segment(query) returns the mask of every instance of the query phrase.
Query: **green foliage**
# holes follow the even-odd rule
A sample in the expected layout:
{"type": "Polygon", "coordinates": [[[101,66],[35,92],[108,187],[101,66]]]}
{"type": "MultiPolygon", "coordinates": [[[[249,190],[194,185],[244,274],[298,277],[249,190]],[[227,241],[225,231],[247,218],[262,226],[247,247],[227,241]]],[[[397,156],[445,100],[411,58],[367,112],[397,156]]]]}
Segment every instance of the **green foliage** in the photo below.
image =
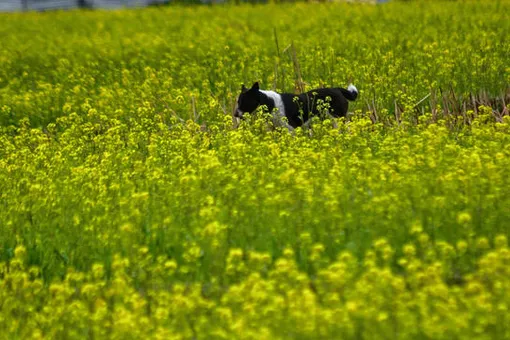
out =
{"type": "Polygon", "coordinates": [[[446,108],[441,96],[453,90],[459,102],[473,103],[468,94],[478,95],[482,92],[493,98],[502,97],[510,84],[510,69],[507,63],[510,45],[507,35],[510,25],[506,17],[507,2],[485,1],[461,3],[389,3],[379,6],[347,4],[257,6],[169,7],[138,10],[81,12],[77,11],[1,15],[0,26],[3,35],[0,53],[0,100],[1,106],[0,125],[18,124],[20,119],[28,116],[32,125],[43,126],[73,111],[83,116],[91,106],[102,113],[116,114],[124,121],[132,117],[138,107],[149,107],[160,114],[169,115],[172,111],[184,119],[190,118],[193,109],[203,122],[217,120],[216,110],[231,112],[233,102],[243,82],[248,84],[260,79],[264,88],[293,92],[304,80],[307,89],[323,86],[346,86],[353,81],[363,94],[353,108],[374,112],[381,122],[394,117],[395,102],[411,116],[416,116],[413,106],[426,96],[431,96],[422,103],[426,112],[438,107],[446,108]]]}
{"type": "Polygon", "coordinates": [[[280,338],[371,339],[510,338],[510,253],[507,243],[510,214],[510,122],[505,97],[510,79],[507,2],[394,3],[383,6],[342,4],[222,7],[173,7],[103,12],[62,12],[1,15],[2,47],[0,51],[0,335],[7,339],[52,338],[276,339],[280,338]],[[356,83],[361,95],[346,119],[313,121],[311,127],[292,131],[273,127],[266,117],[254,114],[235,128],[230,114],[241,84],[256,80],[280,90],[356,83]]]}

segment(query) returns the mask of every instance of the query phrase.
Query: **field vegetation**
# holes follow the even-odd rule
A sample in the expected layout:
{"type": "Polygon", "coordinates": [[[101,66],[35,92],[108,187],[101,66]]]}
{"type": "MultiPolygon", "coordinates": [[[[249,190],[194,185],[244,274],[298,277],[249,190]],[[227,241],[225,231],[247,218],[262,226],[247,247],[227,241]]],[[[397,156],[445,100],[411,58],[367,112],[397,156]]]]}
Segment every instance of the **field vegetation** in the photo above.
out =
{"type": "Polygon", "coordinates": [[[297,4],[187,7],[177,6],[131,10],[0,14],[0,338],[11,339],[320,339],[510,339],[510,175],[510,41],[509,0],[499,1],[394,2],[376,6],[364,4],[297,4]],[[260,80],[262,88],[297,92],[321,86],[346,86],[352,81],[361,91],[347,118],[314,120],[311,127],[290,131],[274,127],[262,112],[238,124],[230,116],[242,84],[260,80]]]}

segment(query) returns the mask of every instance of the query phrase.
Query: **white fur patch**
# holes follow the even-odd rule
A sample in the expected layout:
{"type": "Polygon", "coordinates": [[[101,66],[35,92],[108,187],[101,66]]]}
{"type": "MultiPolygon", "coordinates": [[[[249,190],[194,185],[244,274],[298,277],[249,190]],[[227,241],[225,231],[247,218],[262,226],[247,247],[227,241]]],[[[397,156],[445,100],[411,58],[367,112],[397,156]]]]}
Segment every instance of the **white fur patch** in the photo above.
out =
{"type": "Polygon", "coordinates": [[[259,91],[263,93],[270,98],[272,98],[274,102],[275,106],[278,110],[278,114],[281,118],[285,117],[285,108],[282,100],[281,95],[276,92],[272,91],[260,90],[259,91]]]}
{"type": "Polygon", "coordinates": [[[263,93],[270,98],[272,98],[275,105],[275,107],[278,111],[276,116],[273,116],[273,123],[276,125],[283,126],[287,128],[290,132],[291,131],[295,129],[282,119],[286,117],[284,104],[282,100],[281,95],[274,91],[258,90],[263,93]]]}
{"type": "Polygon", "coordinates": [[[358,93],[358,91],[356,87],[352,84],[350,84],[347,89],[349,92],[354,93],[358,93]]]}

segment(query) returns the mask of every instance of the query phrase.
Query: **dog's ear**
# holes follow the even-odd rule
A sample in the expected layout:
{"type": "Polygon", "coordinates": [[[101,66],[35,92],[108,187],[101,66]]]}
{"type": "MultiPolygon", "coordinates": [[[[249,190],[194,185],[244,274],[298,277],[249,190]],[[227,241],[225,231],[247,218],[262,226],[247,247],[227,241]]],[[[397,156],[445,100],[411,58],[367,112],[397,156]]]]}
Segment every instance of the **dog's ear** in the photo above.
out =
{"type": "Polygon", "coordinates": [[[241,90],[243,93],[247,91],[247,89],[243,83],[242,86],[241,90]]]}
{"type": "Polygon", "coordinates": [[[255,82],[252,87],[251,90],[255,90],[258,91],[259,89],[259,83],[257,82],[255,82]]]}

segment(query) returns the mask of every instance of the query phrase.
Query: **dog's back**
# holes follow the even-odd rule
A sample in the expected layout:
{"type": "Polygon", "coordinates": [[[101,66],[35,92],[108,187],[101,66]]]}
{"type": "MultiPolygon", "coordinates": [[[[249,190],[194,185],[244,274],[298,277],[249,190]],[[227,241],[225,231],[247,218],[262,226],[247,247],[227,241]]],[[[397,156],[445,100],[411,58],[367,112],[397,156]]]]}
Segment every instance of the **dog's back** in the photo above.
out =
{"type": "Polygon", "coordinates": [[[327,112],[334,117],[343,117],[347,114],[348,106],[348,101],[355,101],[359,93],[354,85],[349,85],[348,89],[340,88],[324,88],[312,90],[302,94],[297,95],[293,94],[281,94],[282,99],[285,106],[285,111],[289,124],[294,128],[301,125],[313,116],[321,115],[327,112]]]}

